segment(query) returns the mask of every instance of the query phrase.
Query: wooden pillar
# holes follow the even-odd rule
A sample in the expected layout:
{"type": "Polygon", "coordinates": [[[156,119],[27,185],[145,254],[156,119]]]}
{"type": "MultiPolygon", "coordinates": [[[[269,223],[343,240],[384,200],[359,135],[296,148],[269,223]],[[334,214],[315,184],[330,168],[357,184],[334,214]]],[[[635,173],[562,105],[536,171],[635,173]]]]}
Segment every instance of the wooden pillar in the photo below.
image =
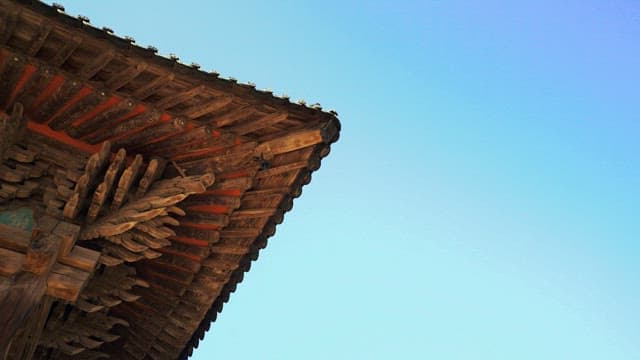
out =
{"type": "Polygon", "coordinates": [[[38,218],[37,226],[32,232],[0,224],[0,359],[5,359],[19,330],[25,330],[12,353],[19,353],[18,358],[29,359],[32,355],[45,322],[53,297],[74,303],[96,265],[100,253],[74,246],[80,227],[46,216],[38,218]]]}
{"type": "MultiPolygon", "coordinates": [[[[47,277],[57,257],[60,243],[59,237],[52,234],[57,222],[54,218],[45,217],[38,223],[38,228],[31,233],[31,240],[24,257],[18,261],[22,261],[21,269],[11,277],[3,279],[0,289],[0,335],[0,353],[6,356],[10,346],[18,330],[25,324],[25,320],[29,317],[35,308],[40,304],[47,289],[47,277]]],[[[20,257],[18,253],[13,252],[15,257],[20,257]]]]}
{"type": "Polygon", "coordinates": [[[0,353],[4,356],[8,355],[8,350],[18,330],[23,326],[25,321],[36,307],[41,301],[46,290],[46,277],[28,272],[22,272],[13,279],[10,280],[5,278],[0,286],[0,327],[0,353]]]}

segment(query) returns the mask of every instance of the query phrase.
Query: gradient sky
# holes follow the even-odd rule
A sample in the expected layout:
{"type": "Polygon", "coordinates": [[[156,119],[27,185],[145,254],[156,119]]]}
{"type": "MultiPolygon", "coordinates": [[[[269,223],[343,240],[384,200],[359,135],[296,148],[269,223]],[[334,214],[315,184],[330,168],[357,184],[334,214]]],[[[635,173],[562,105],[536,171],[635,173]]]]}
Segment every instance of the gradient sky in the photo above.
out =
{"type": "Polygon", "coordinates": [[[186,63],[194,62],[240,80],[337,110],[343,125],[341,138],[288,215],[201,344],[192,359],[582,359],[640,359],[640,94],[640,2],[633,0],[523,1],[112,1],[61,1],[71,15],[87,15],[95,26],[111,26],[120,36],[132,35],[140,45],[155,45],[162,54],[176,53],[186,63]]]}

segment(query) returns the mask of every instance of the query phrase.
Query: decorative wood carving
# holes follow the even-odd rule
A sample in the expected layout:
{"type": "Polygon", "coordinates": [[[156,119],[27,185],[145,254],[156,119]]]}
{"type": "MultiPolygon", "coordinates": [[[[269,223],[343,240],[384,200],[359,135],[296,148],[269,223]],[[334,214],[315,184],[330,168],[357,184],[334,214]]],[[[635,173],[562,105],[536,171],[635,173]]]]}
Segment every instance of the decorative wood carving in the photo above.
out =
{"type": "Polygon", "coordinates": [[[0,301],[21,301],[25,311],[21,321],[32,325],[11,330],[10,358],[35,358],[60,359],[97,359],[112,354],[112,358],[183,358],[214,316],[256,256],[301,191],[337,136],[339,125],[332,114],[293,104],[254,89],[162,59],[148,51],[101,33],[38,2],[0,1],[0,94],[0,211],[26,205],[37,215],[37,233],[0,223],[0,301]],[[105,319],[124,317],[131,321],[131,326],[114,331],[105,319]],[[121,343],[110,345],[116,334],[125,336],[121,343]],[[33,297],[14,297],[26,288],[33,297]]]}

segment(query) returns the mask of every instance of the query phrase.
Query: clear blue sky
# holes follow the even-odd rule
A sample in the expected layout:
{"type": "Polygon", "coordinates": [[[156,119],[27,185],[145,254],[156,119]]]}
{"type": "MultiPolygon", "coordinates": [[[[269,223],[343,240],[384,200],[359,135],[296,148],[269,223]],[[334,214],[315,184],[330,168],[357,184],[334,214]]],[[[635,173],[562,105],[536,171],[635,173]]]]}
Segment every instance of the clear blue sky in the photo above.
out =
{"type": "Polygon", "coordinates": [[[640,2],[630,0],[580,1],[178,1],[61,1],[72,15],[88,15],[96,26],[110,26],[120,35],[132,35],[141,45],[155,45],[163,54],[177,53],[184,62],[194,61],[230,77],[338,110],[343,126],[342,137],[275,234],[192,359],[582,359],[640,359],[640,78],[640,2]]]}

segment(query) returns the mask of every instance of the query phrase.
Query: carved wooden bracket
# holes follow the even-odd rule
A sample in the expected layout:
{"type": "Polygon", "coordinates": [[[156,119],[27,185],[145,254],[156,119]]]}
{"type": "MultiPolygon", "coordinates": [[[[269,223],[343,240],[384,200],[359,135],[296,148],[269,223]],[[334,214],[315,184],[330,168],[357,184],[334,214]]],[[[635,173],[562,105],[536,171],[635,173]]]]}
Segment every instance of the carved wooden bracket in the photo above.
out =
{"type": "MultiPolygon", "coordinates": [[[[45,215],[37,221],[37,227],[30,231],[7,225],[0,225],[0,308],[13,310],[0,312],[0,352],[6,353],[17,331],[24,325],[25,321],[42,302],[45,295],[70,303],[76,302],[97,264],[100,253],[74,245],[81,227],[45,215]]],[[[34,334],[39,335],[41,329],[33,328],[34,334]]],[[[43,314],[49,310],[42,310],[43,314]]]]}

